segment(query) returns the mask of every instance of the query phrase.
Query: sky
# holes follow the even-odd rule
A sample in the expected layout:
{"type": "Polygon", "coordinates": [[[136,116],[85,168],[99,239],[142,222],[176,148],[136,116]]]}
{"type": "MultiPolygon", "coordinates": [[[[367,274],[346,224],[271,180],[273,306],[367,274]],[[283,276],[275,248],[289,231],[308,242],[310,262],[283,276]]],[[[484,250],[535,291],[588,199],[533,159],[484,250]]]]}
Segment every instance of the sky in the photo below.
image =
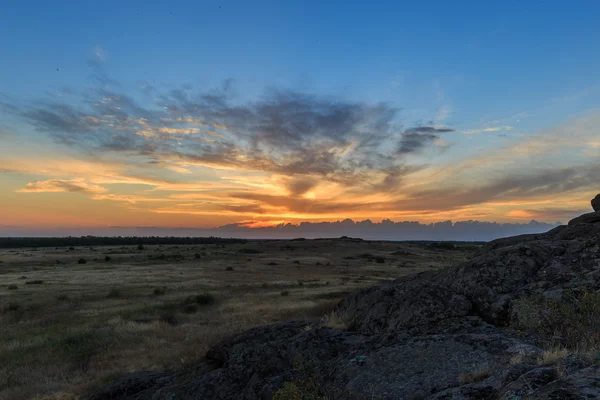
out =
{"type": "Polygon", "coordinates": [[[600,36],[600,2],[433,1],[411,2],[271,1],[102,1],[6,1],[0,7],[0,234],[58,234],[89,231],[118,232],[114,227],[211,229],[225,226],[249,229],[293,224],[343,221],[417,221],[424,224],[450,220],[526,224],[533,220],[555,224],[592,210],[588,201],[600,190],[600,36]]]}

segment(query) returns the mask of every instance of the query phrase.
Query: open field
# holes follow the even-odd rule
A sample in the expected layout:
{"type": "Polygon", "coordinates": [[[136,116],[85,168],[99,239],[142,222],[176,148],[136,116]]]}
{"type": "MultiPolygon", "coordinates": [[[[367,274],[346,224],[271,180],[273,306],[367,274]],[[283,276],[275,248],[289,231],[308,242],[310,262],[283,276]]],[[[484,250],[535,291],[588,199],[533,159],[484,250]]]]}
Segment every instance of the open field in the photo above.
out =
{"type": "Polygon", "coordinates": [[[172,369],[187,365],[203,357],[208,347],[225,337],[262,324],[295,318],[319,319],[333,308],[345,293],[404,275],[432,269],[444,268],[467,259],[478,246],[471,244],[457,244],[455,248],[416,243],[372,242],[349,239],[257,241],[240,244],[121,246],[1,249],[0,254],[0,399],[69,399],[120,374],[143,369],[172,369]]]}

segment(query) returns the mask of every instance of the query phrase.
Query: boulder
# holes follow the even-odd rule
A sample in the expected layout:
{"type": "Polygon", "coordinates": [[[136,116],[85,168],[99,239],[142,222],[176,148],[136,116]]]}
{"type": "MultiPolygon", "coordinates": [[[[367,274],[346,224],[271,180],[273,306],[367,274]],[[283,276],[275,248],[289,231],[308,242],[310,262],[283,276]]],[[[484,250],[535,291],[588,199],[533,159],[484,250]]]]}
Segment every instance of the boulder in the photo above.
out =
{"type": "Polygon", "coordinates": [[[594,211],[600,211],[600,194],[597,194],[595,198],[591,200],[591,205],[594,211]]]}

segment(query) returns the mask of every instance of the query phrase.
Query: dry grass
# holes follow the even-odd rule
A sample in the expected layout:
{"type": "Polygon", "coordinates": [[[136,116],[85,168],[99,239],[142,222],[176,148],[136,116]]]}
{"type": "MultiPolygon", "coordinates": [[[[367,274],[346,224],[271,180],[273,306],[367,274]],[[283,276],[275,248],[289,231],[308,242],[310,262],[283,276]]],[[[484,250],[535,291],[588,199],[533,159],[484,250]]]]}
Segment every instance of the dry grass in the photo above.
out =
{"type": "Polygon", "coordinates": [[[347,315],[343,315],[338,311],[331,311],[324,315],[321,320],[321,324],[328,327],[338,329],[346,330],[352,325],[347,315]]]}
{"type": "Polygon", "coordinates": [[[289,319],[305,319],[308,327],[317,324],[326,313],[328,325],[342,327],[343,319],[330,312],[346,293],[403,275],[430,269],[433,260],[453,260],[458,263],[469,257],[469,252],[461,250],[431,249],[421,244],[379,242],[354,242],[340,240],[270,241],[231,245],[148,246],[140,253],[135,246],[122,246],[67,249],[0,249],[0,396],[0,400],[44,399],[51,400],[74,399],[90,387],[100,385],[121,374],[139,370],[177,369],[203,357],[209,347],[224,338],[256,326],[289,319]],[[385,264],[356,256],[367,252],[385,258],[385,264]],[[204,301],[202,294],[209,294],[215,301],[204,301]],[[398,251],[411,255],[391,255],[398,251]],[[88,262],[79,265],[79,258],[83,258],[88,262]],[[224,271],[230,265],[234,270],[224,271]],[[18,290],[9,288],[17,284],[18,290]]]}
{"type": "Polygon", "coordinates": [[[488,364],[481,364],[473,371],[468,373],[464,373],[459,376],[459,381],[461,385],[472,383],[484,380],[490,376],[490,369],[488,364]]]}
{"type": "Polygon", "coordinates": [[[553,363],[560,360],[564,358],[570,354],[569,350],[565,348],[555,348],[549,349],[544,351],[538,358],[538,364],[553,363]]]}
{"type": "Polygon", "coordinates": [[[513,355],[510,359],[510,364],[514,365],[523,363],[525,356],[524,352],[518,352],[517,354],[513,355]]]}

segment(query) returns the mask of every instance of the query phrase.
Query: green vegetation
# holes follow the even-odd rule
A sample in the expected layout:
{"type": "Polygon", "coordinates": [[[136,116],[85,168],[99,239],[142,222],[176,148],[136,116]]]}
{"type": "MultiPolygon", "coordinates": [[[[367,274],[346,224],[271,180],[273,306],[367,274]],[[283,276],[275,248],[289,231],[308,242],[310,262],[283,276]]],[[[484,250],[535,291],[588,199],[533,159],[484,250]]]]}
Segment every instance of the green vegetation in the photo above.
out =
{"type": "Polygon", "coordinates": [[[592,349],[600,347],[600,292],[573,293],[565,291],[560,297],[546,298],[541,296],[525,297],[514,302],[512,306],[512,324],[519,329],[541,333],[546,336],[551,337],[556,342],[552,345],[560,344],[572,349],[592,349]]]}

